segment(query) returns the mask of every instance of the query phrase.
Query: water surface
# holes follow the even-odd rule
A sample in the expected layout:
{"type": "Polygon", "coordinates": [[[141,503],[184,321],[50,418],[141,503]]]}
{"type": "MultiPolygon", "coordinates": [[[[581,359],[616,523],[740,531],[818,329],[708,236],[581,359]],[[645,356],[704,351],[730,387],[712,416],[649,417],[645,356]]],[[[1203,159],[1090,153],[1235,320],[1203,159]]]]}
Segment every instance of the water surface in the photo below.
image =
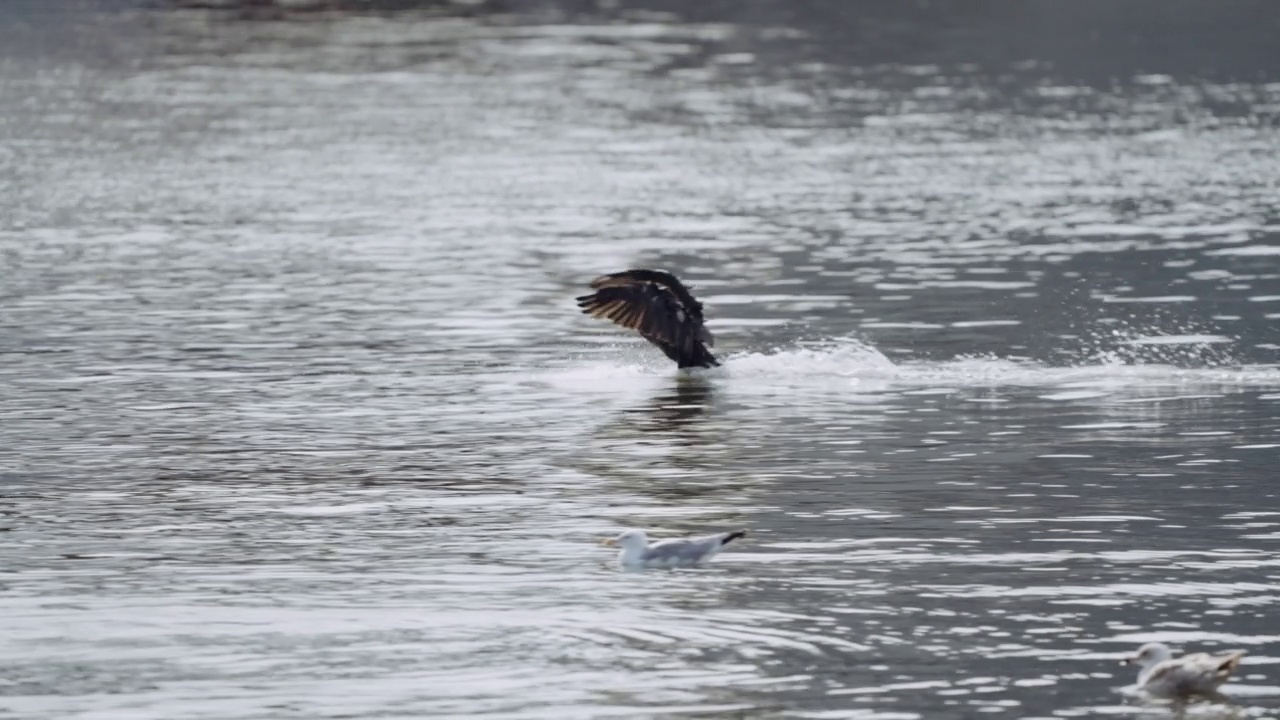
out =
{"type": "Polygon", "coordinates": [[[1280,513],[1276,490],[1280,241],[1275,182],[1280,84],[1139,71],[1102,83],[1042,62],[874,62],[793,17],[705,18],[621,10],[589,13],[302,14],[278,20],[223,12],[32,13],[2,29],[13,42],[0,67],[0,486],[4,489],[0,575],[0,711],[16,718],[591,717],[1030,718],[1144,714],[1115,658],[1148,640],[1250,652],[1227,705],[1200,709],[1202,717],[1269,717],[1278,711],[1280,513]],[[575,312],[573,299],[596,274],[641,265],[676,270],[705,302],[724,367],[680,376],[652,346],[575,312]],[[598,541],[630,526],[663,536],[745,526],[751,538],[700,571],[619,573],[598,541]]]}

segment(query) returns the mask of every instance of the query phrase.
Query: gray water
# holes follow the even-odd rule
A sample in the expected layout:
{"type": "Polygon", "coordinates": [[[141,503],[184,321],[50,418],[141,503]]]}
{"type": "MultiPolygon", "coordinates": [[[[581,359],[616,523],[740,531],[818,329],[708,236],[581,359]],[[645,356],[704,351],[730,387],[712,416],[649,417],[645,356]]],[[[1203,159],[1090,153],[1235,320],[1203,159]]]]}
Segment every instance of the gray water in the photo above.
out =
{"type": "Polygon", "coordinates": [[[1102,82],[1038,62],[875,62],[842,54],[841,35],[781,20],[715,21],[635,11],[260,16],[170,10],[22,15],[0,31],[0,445],[0,717],[44,719],[781,717],[878,719],[1169,715],[1134,696],[1116,659],[1148,640],[1250,653],[1222,703],[1192,708],[1193,717],[1265,717],[1280,714],[1280,518],[1275,471],[1280,445],[1280,208],[1276,193],[1280,84],[1132,71],[1102,82]],[[574,308],[591,277],[633,266],[676,270],[705,302],[724,367],[683,377],[653,347],[574,308]],[[741,527],[752,533],[703,569],[624,574],[598,542],[629,526],[663,537],[741,527]]]}

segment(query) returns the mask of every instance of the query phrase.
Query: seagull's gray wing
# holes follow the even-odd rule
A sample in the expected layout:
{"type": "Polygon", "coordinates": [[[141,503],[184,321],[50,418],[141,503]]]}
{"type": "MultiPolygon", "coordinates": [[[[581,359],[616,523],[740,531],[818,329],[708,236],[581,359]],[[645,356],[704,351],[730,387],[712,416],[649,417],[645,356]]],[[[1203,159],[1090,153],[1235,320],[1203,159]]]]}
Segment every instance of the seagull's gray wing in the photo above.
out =
{"type": "Polygon", "coordinates": [[[644,559],[645,563],[667,563],[676,562],[681,564],[698,562],[707,556],[713,554],[730,541],[746,534],[741,530],[698,537],[669,540],[650,545],[645,552],[644,559]]]}
{"type": "Polygon", "coordinates": [[[1238,665],[1244,652],[1231,652],[1219,655],[1212,655],[1205,653],[1197,653],[1165,661],[1155,666],[1142,682],[1144,687],[1159,694],[1179,696],[1214,692],[1218,686],[1225,682],[1238,665]]]}

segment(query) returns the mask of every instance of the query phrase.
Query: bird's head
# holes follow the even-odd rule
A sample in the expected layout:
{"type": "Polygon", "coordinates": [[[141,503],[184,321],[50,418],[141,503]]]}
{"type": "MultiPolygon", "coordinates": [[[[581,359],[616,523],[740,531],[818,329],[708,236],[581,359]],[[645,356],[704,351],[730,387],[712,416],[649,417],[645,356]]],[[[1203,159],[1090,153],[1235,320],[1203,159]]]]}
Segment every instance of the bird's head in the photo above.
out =
{"type": "Polygon", "coordinates": [[[643,530],[635,529],[631,529],[623,532],[614,538],[608,538],[602,542],[603,545],[620,547],[625,550],[634,547],[643,548],[647,546],[648,542],[646,534],[643,530]]]}
{"type": "Polygon", "coordinates": [[[1171,658],[1171,652],[1167,645],[1157,642],[1143,644],[1135,654],[1122,659],[1120,664],[1135,664],[1144,668],[1171,658]]]}

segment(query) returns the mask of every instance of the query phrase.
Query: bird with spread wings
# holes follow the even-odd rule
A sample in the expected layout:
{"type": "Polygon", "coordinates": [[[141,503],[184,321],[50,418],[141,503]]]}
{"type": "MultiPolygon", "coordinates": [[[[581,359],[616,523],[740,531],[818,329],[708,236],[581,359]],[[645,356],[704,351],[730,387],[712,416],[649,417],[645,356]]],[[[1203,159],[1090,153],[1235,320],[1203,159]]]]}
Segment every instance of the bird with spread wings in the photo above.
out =
{"type": "Polygon", "coordinates": [[[681,368],[692,367],[712,367],[720,364],[707,348],[714,345],[713,336],[704,324],[702,305],[674,275],[665,271],[635,269],[596,277],[591,283],[594,293],[576,298],[578,305],[585,313],[637,331],[647,340],[658,347],[681,368]]]}

